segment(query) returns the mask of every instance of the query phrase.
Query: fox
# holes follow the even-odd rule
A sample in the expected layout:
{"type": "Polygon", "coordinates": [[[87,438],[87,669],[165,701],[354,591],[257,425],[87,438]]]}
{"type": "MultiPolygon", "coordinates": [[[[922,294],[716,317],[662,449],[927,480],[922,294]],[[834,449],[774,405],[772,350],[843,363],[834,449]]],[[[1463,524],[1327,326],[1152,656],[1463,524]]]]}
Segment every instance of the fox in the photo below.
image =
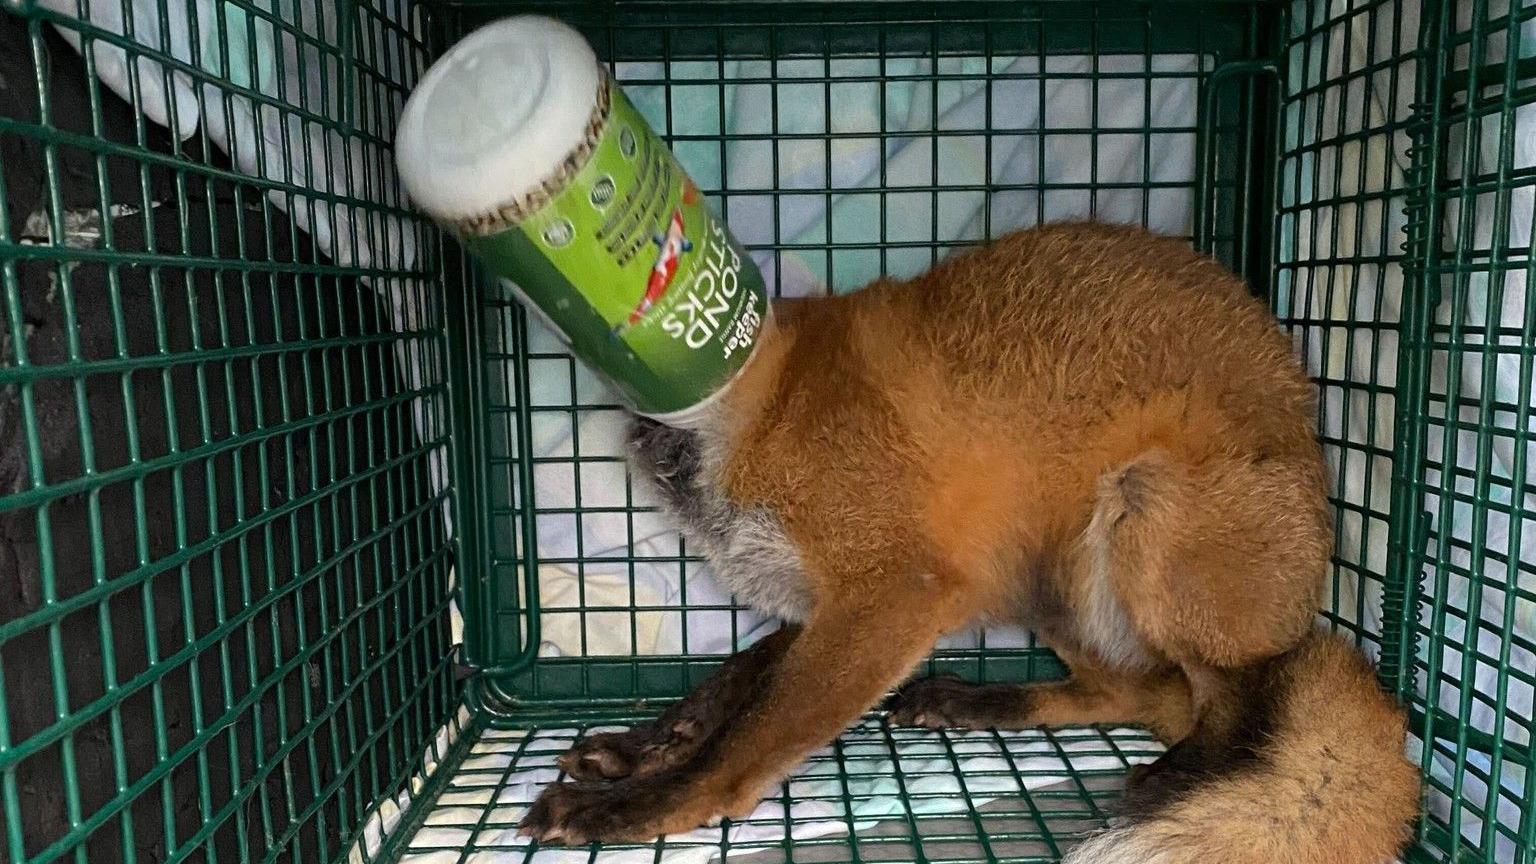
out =
{"type": "Polygon", "coordinates": [[[876,708],[894,725],[988,730],[1102,724],[1145,726],[1168,746],[1157,759],[1130,771],[1118,816],[1067,853],[1068,864],[1381,864],[1406,844],[1419,803],[1419,774],[1405,756],[1406,718],[1355,646],[1316,623],[1333,540],[1314,388],[1272,312],[1233,274],[1183,241],[1129,226],[1073,221],[1020,230],[946,258],[915,279],[882,278],[849,295],[776,300],[752,359],[693,422],[673,425],[632,417],[628,458],[726,588],[782,626],[725,661],[711,678],[649,725],[582,738],[558,760],[566,778],[545,788],[519,825],[540,843],[639,842],[745,815],[808,755],[876,708]],[[1062,660],[1070,674],[1061,681],[972,683],[951,676],[910,679],[943,635],[995,624],[1022,624],[1062,660]]]}

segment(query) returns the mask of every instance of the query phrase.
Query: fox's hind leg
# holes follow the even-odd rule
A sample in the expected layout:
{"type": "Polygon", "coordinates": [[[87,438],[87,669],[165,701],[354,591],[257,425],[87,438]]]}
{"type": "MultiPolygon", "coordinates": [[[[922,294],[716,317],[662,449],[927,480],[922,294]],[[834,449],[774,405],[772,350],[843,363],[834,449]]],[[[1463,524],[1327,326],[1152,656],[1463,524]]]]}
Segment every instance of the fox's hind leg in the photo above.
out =
{"type": "Polygon", "coordinates": [[[1132,777],[1131,805],[1164,799],[1210,774],[1213,767],[1238,764],[1266,737],[1271,716],[1262,685],[1268,663],[1300,642],[1311,629],[1331,543],[1319,464],[1301,455],[1278,459],[1212,457],[1201,464],[1189,465],[1157,450],[1104,477],[1094,518],[1083,539],[1099,556],[1091,574],[1119,604],[1142,645],[1178,666],[1189,683],[1195,723],[1188,737],[1132,777]]]}
{"type": "Polygon", "coordinates": [[[1165,742],[1177,742],[1189,734],[1193,724],[1189,688],[1182,674],[1173,668],[1144,672],[1119,672],[1091,662],[1085,657],[1058,648],[1057,653],[1069,666],[1072,677],[1063,681],[1025,684],[1009,683],[975,684],[950,675],[921,679],[904,686],[887,705],[892,724],[933,728],[1006,729],[1102,724],[1108,725],[1127,724],[1147,726],[1165,742]]]}

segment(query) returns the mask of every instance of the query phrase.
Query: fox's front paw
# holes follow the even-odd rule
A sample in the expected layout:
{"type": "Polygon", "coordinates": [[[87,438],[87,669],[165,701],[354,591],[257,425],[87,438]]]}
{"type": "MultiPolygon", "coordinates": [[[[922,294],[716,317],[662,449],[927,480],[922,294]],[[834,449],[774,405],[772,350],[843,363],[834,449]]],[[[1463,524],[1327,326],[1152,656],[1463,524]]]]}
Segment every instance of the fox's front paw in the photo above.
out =
{"type": "Polygon", "coordinates": [[[682,718],[669,723],[644,725],[622,732],[597,733],[579,740],[559,760],[559,766],[575,780],[612,780],[650,775],[679,765],[696,751],[701,738],[701,725],[690,718],[682,718]]]}
{"type": "Polygon", "coordinates": [[[641,799],[623,794],[625,784],[577,783],[555,783],[544,790],[519,825],[519,833],[548,844],[579,845],[597,842],[644,841],[656,835],[647,826],[656,814],[641,799]]]}
{"type": "Polygon", "coordinates": [[[578,845],[594,843],[645,842],[664,834],[692,830],[712,820],[692,802],[688,787],[662,781],[637,777],[610,783],[556,783],[546,788],[519,825],[519,833],[547,844],[578,845]]]}
{"type": "Polygon", "coordinates": [[[584,737],[558,758],[559,767],[573,779],[579,781],[620,780],[633,774],[642,749],[651,739],[652,729],[641,727],[620,732],[600,733],[584,737]]]}

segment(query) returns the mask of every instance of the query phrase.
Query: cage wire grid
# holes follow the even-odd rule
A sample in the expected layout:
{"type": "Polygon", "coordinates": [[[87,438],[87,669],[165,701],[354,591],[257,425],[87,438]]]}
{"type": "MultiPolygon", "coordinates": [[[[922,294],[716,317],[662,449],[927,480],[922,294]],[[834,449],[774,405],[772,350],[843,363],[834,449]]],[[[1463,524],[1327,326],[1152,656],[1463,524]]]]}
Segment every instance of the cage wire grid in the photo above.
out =
{"type": "Polygon", "coordinates": [[[911,861],[1055,861],[1077,838],[1101,825],[1113,813],[1128,766],[1153,759],[1163,748],[1144,731],[1085,729],[1009,732],[935,731],[893,728],[871,716],[819,751],[746,818],[648,843],[585,848],[542,847],[516,835],[516,826],[543,785],[560,775],[554,760],[583,734],[618,727],[588,724],[486,729],[473,743],[420,820],[391,850],[403,864],[528,861],[552,864],[593,860],[703,862],[716,859],[758,862],[911,861]]]}
{"type": "Polygon", "coordinates": [[[202,22],[226,48],[238,33],[288,47],[266,87],[255,59],[241,69],[228,54],[191,63],[171,32],[133,38],[92,18],[101,7],[24,5],[2,14],[8,56],[30,58],[34,79],[8,76],[0,134],[7,158],[0,168],[0,559],[10,591],[0,609],[0,858],[11,862],[333,860],[376,802],[407,779],[413,759],[460,699],[451,666],[446,616],[451,539],[441,515],[449,492],[431,479],[431,465],[451,444],[445,416],[432,405],[445,394],[444,324],[436,272],[390,259],[339,261],[338,248],[387,243],[374,216],[404,220],[425,247],[440,241],[382,182],[395,115],[428,50],[393,24],[409,6],[353,6],[344,45],[317,38],[315,10],[234,3],[202,22]],[[257,116],[275,121],[275,146],[292,161],[268,164],[269,150],[220,131],[257,116]],[[188,136],[168,135],[137,110],[158,102],[179,130],[178,111],[195,108],[204,121],[188,136]],[[288,87],[284,59],[302,79],[352,81],[351,94],[288,87]],[[109,91],[102,72],[121,57],[155,61],[121,63],[127,105],[109,91]],[[351,193],[318,190],[323,173],[357,178],[351,193]],[[315,160],[314,140],[340,140],[336,163],[315,160]],[[351,216],[350,236],[318,240],[322,221],[337,229],[351,216]],[[179,88],[196,92],[190,103],[158,98],[179,88]],[[390,308],[373,291],[390,286],[390,308]]]}
{"type": "Polygon", "coordinates": [[[1433,32],[1439,135],[1428,142],[1433,158],[1424,206],[1429,217],[1442,219],[1443,233],[1421,263],[1429,310],[1420,330],[1422,400],[1417,407],[1425,469],[1413,482],[1428,516],[1412,539],[1422,546],[1426,564],[1421,612],[1414,623],[1420,648],[1412,670],[1414,685],[1409,697],[1431,794],[1422,840],[1450,857],[1469,852],[1514,857],[1536,855],[1536,771],[1532,761],[1532,697],[1536,685],[1536,563],[1526,522],[1536,515],[1536,483],[1529,474],[1536,284],[1536,205],[1536,3],[1448,4],[1433,32]]]}
{"type": "MultiPolygon", "coordinates": [[[[801,21],[732,20],[736,9],[678,30],[621,15],[582,26],[632,100],[673,149],[766,272],[775,295],[853,290],[879,274],[914,275],[945,254],[1017,225],[1073,216],[1137,222],[1194,239],[1197,212],[1206,226],[1200,241],[1237,269],[1261,271],[1261,223],[1236,216],[1258,175],[1252,162],[1262,136],[1246,79],[1220,85],[1229,96],[1203,107],[1204,83],[1218,65],[1255,57],[1261,28],[1253,9],[1233,3],[1165,13],[1141,4],[1113,4],[1110,10],[977,4],[967,13],[865,25],[830,14],[801,21]],[[1201,182],[1195,163],[1203,127],[1209,167],[1201,182]],[[1057,176],[1051,163],[1072,164],[1073,171],[1057,176]]],[[[479,598],[484,639],[474,662],[490,671],[489,699],[564,703],[681,694],[712,665],[707,659],[757,638],[769,624],[713,589],[705,565],[655,512],[655,502],[624,471],[621,409],[607,389],[500,290],[482,285],[481,314],[491,522],[487,568],[496,575],[479,598]]],[[[1035,680],[1060,675],[1060,664],[1021,632],[990,632],[963,637],[936,656],[936,667],[986,677],[1035,680]]]]}
{"type": "MultiPolygon", "coordinates": [[[[601,434],[619,407],[399,199],[388,146],[409,85],[450,40],[506,5],[391,2],[33,2],[3,6],[4,39],[30,62],[0,130],[0,560],[39,574],[0,614],[0,856],[13,861],[341,861],[386,803],[397,820],[380,858],[549,854],[503,842],[517,808],[563,744],[649,699],[677,696],[763,625],[696,577],[701,564],[661,528],[601,434]],[[450,567],[470,561],[464,657],[489,671],[465,689],[455,676],[450,567]],[[669,619],[679,642],[642,658],[633,655],[669,619]],[[645,590],[645,569],[673,575],[676,597],[645,590]],[[571,547],[545,555],[546,529],[565,523],[571,547]],[[569,478],[569,499],[539,494],[549,474],[569,478]],[[710,639],[690,637],[689,616],[711,618],[710,639]],[[546,567],[576,577],[544,592],[546,567]]],[[[1210,249],[1269,297],[1321,389],[1319,430],[1333,473],[1337,547],[1324,617],[1380,659],[1383,679],[1407,704],[1429,795],[1409,861],[1529,861],[1536,852],[1536,773],[1529,770],[1536,621],[1530,453],[1532,214],[1536,5],[1528,0],[1296,0],[1284,3],[881,3],[863,20],[849,5],[523,4],[583,23],[614,73],[768,270],[777,293],[851,289],[875,273],[914,273],[951,249],[1051,216],[1088,215],[1152,223],[1170,209],[1189,216],[1171,229],[1210,249]],[[1188,147],[1189,170],[1157,175],[1157,153],[1188,147]],[[1082,174],[1049,176],[1060,152],[1087,152],[1082,174]],[[740,98],[761,100],[755,126],[728,125],[740,98]],[[1083,114],[1053,117],[1047,103],[1066,91],[1083,114]],[[1010,127],[1007,106],[1039,103],[1032,121],[1010,127]],[[1105,112],[1139,102],[1139,118],[1123,127],[1105,112]],[[874,155],[866,176],[839,171],[860,152],[874,155]],[[1187,114],[1158,100],[1194,87],[1187,114]],[[974,112],[941,110],[972,97],[974,112]]],[[[607,852],[655,860],[664,852],[809,860],[1055,860],[1067,838],[1108,812],[1126,764],[1155,750],[1101,730],[971,736],[886,730],[870,719],[809,764],[849,789],[880,774],[860,761],[884,759],[899,782],[889,820],[869,829],[855,810],[884,798],[873,790],[826,797],[832,815],[797,818],[795,782],[743,834],[607,852]],[[969,748],[1043,745],[1118,760],[1020,795],[1006,784],[1057,775],[973,765],[969,748]],[[905,745],[939,761],[905,775],[905,745]],[[819,821],[831,833],[785,839],[819,821]],[[922,812],[943,799],[962,811],[922,812]]],[[[1020,634],[988,633],[940,652],[931,666],[989,679],[1049,678],[1061,669],[1020,634]]]]}

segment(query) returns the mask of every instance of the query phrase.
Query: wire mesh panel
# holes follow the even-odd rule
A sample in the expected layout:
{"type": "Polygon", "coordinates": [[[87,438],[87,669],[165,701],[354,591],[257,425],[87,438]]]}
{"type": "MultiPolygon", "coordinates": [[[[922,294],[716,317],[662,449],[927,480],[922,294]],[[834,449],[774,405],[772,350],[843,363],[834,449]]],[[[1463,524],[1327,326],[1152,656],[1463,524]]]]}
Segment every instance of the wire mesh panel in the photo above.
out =
{"type": "MultiPolygon", "coordinates": [[[[1429,795],[1410,861],[1530,861],[1536,854],[1532,733],[1536,671],[1536,484],[1530,478],[1536,275],[1536,0],[1208,2],[544,3],[281,0],[29,0],[0,12],[0,862],[174,861],[521,860],[534,851],[510,832],[535,787],[558,776],[552,757],[598,721],[686,691],[723,656],[774,627],[727,597],[623,467],[622,410],[610,392],[400,199],[388,149],[405,95],[442,40],[518,8],[556,12],[584,30],[607,66],[748,247],[777,295],[852,291],[877,276],[912,276],[953,251],[1021,226],[1077,216],[1143,224],[1207,247],[1269,297],[1317,381],[1338,541],[1323,616],[1381,660],[1382,677],[1409,705],[1429,795]],[[454,681],[452,569],[467,577],[465,659],[484,673],[466,693],[454,681]],[[404,815],[393,797],[404,787],[420,797],[404,815]],[[385,840],[383,810],[406,827],[385,840]],[[423,752],[444,770],[420,778],[423,752]]],[[[1049,861],[1107,814],[1127,765],[1157,753],[1144,737],[1095,730],[999,735],[895,731],[869,719],[822,753],[749,820],[620,855],[764,860],[1049,861]]],[[[984,680],[1052,677],[1060,666],[1022,632],[991,630],[946,641],[932,664],[984,680]]]]}
{"type": "Polygon", "coordinates": [[[1527,0],[1437,3],[1424,9],[1434,58],[1423,206],[1436,231],[1425,242],[1422,272],[1426,311],[1422,327],[1422,472],[1415,480],[1422,497],[1423,603],[1414,619],[1419,645],[1410,695],[1429,793],[1418,856],[1426,860],[1531,860],[1536,851],[1536,772],[1532,766],[1533,694],[1536,689],[1536,484],[1528,472],[1532,452],[1533,367],[1536,363],[1536,295],[1532,291],[1536,266],[1536,4],[1527,0]]]}
{"type": "Polygon", "coordinates": [[[1522,2],[1353,3],[1293,2],[1286,27],[1286,87],[1278,182],[1275,306],[1294,332],[1322,393],[1320,429],[1337,481],[1334,496],[1338,540],[1328,618],[1380,657],[1383,677],[1410,705],[1428,784],[1428,809],[1413,860],[1528,860],[1536,848],[1529,752],[1536,620],[1530,561],[1536,551],[1520,527],[1533,506],[1528,479],[1532,307],[1525,288],[1531,265],[1533,76],[1536,8],[1522,2]]]}
{"type": "Polygon", "coordinates": [[[117,3],[7,4],[1,14],[0,159],[0,861],[334,861],[375,801],[396,792],[459,697],[449,661],[450,535],[447,517],[444,321],[436,285],[437,234],[406,211],[387,168],[394,118],[426,56],[420,17],[410,5],[224,3],[207,5],[117,3]]]}
{"type": "MultiPolygon", "coordinates": [[[[620,3],[595,14],[578,6],[553,9],[585,31],[616,78],[757,259],[776,295],[850,291],[880,275],[915,275],[949,252],[1024,225],[1076,216],[1141,224],[1192,238],[1198,212],[1211,247],[1233,264],[1259,260],[1238,202],[1267,188],[1255,164],[1257,104],[1243,98],[1224,98],[1202,128],[1204,81],[1227,62],[1252,58],[1264,22],[1254,6],[1234,3],[1009,3],[757,5],[620,3]],[[1196,178],[1201,128],[1208,133],[1205,177],[1196,178]]],[[[718,658],[774,627],[724,595],[623,466],[623,412],[614,397],[546,331],[523,319],[512,297],[486,284],[480,304],[491,508],[489,580],[471,605],[486,629],[468,648],[503,698],[552,702],[678,695],[718,658]]],[[[1061,667],[1022,633],[994,631],[957,638],[943,646],[937,662],[972,676],[1024,679],[1054,676],[1061,667]]],[[[465,27],[493,13],[466,6],[465,27]]]]}
{"type": "MultiPolygon", "coordinates": [[[[1270,303],[1289,330],[1319,390],[1319,433],[1334,482],[1331,497],[1336,545],[1324,615],[1374,655],[1381,653],[1384,621],[1400,619],[1405,588],[1390,547],[1398,370],[1404,282],[1406,204],[1410,187],[1408,151],[1420,27],[1416,10],[1397,2],[1353,3],[1309,0],[1289,4],[1281,63],[1284,85],[1276,178],[1275,274],[1270,303]],[[1383,591],[1395,581],[1394,610],[1383,615],[1383,591]]],[[[1396,662],[1395,645],[1384,663],[1396,662]]]]}
{"type": "MultiPolygon", "coordinates": [[[[772,864],[857,861],[1044,864],[1057,860],[1082,834],[1096,829],[1115,809],[1127,768],[1156,757],[1163,749],[1143,731],[1090,729],[974,732],[891,729],[875,718],[857,724],[831,745],[811,755],[800,770],[746,818],[637,846],[613,845],[598,853],[614,860],[746,862],[772,864]]],[[[583,723],[488,731],[474,743],[461,766],[402,849],[401,864],[468,864],[588,859],[589,850],[541,848],[515,831],[541,785],[559,775],[554,760],[582,735],[603,728],[583,723]]]]}

